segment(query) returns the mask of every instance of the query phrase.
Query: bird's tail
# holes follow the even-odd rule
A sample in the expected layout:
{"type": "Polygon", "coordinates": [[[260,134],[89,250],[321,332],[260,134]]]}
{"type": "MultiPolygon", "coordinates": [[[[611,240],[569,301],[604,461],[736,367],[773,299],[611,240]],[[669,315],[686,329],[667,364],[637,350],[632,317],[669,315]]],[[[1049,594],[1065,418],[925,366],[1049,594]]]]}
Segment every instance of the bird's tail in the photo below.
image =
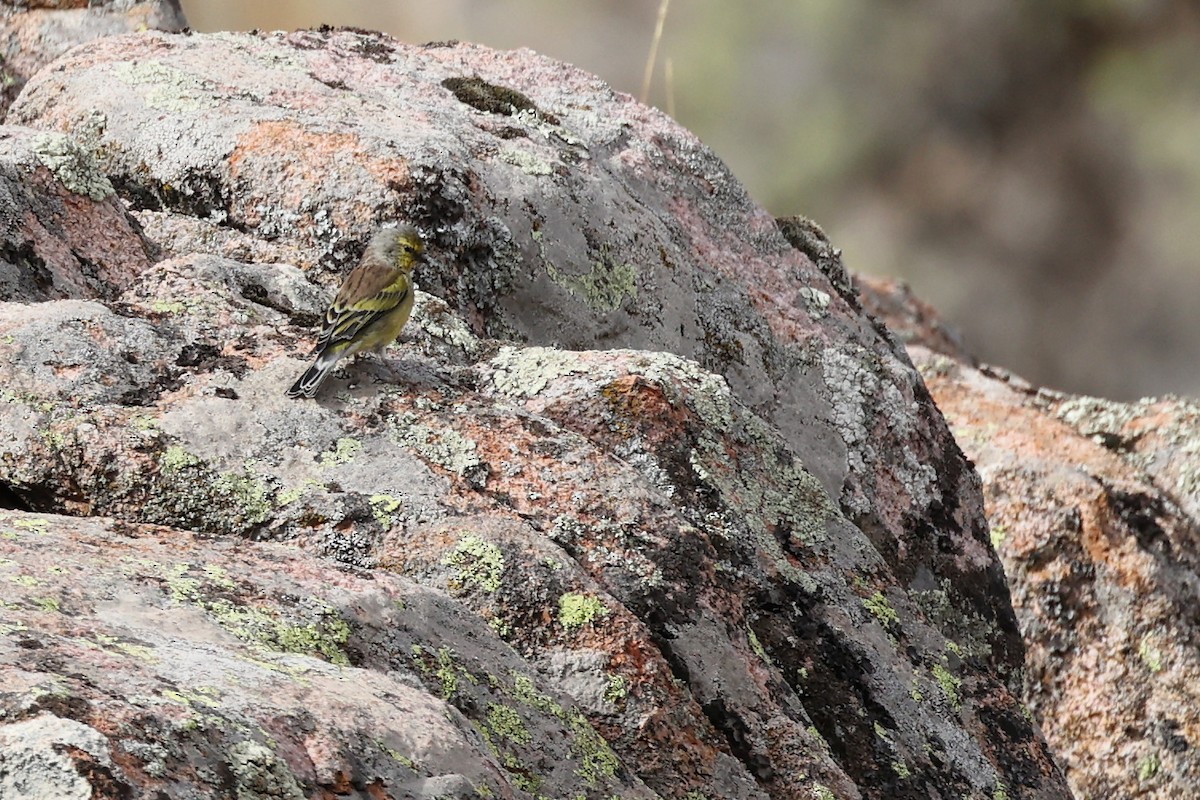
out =
{"type": "Polygon", "coordinates": [[[322,383],[335,366],[337,359],[327,360],[319,357],[287,391],[287,396],[293,398],[305,397],[312,398],[322,383]]]}

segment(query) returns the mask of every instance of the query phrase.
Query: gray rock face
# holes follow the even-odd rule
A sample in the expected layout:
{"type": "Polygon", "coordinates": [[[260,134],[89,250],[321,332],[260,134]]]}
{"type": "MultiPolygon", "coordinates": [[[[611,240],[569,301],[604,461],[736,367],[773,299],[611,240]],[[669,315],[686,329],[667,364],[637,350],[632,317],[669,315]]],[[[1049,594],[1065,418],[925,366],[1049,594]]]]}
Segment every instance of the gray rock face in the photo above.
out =
{"type": "Polygon", "coordinates": [[[32,78],[8,119],[45,131],[66,131],[168,256],[51,303],[0,305],[0,458],[10,531],[5,558],[47,588],[22,594],[13,624],[43,631],[47,658],[31,684],[5,684],[6,719],[35,718],[35,682],[58,680],[86,709],[50,711],[99,729],[100,684],[126,681],[157,702],[107,701],[126,723],[111,780],[149,789],[171,775],[171,796],[236,791],[523,797],[1069,797],[1063,779],[1013,693],[1024,657],[999,565],[987,542],[978,483],[901,348],[864,317],[833,264],[814,267],[706,148],[671,121],[573,68],[524,51],[501,53],[469,45],[406,46],[374,33],[323,30],[261,36],[148,34],[95,41],[32,78]],[[412,220],[426,233],[432,259],[405,346],[330,381],[317,403],[285,399],[326,298],[378,222],[412,220]],[[204,744],[172,750],[162,739],[182,707],[203,720],[204,744]],[[144,647],[104,678],[111,647],[79,647],[71,635],[144,647]],[[70,582],[49,568],[50,553],[81,551],[70,575],[103,576],[70,582]]]}

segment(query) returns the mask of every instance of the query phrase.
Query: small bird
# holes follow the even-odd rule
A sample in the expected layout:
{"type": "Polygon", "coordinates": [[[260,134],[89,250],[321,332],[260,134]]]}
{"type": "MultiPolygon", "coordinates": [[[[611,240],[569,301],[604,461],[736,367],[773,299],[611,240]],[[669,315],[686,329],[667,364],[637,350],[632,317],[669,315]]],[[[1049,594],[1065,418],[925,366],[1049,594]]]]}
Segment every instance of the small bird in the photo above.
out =
{"type": "Polygon", "coordinates": [[[312,354],[316,356],[315,362],[287,391],[288,397],[313,397],[321,384],[340,359],[367,350],[381,351],[395,340],[410,316],[414,302],[413,269],[418,262],[425,263],[424,244],[418,232],[411,226],[382,228],[373,236],[358,264],[347,276],[334,300],[326,312],[324,322],[312,354]]]}

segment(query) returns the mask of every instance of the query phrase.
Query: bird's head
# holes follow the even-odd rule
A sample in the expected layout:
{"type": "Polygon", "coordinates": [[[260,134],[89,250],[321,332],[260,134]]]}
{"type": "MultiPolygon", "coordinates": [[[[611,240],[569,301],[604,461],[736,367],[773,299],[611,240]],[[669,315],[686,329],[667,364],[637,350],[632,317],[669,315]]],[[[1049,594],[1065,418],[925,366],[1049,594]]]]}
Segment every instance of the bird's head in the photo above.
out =
{"type": "Polygon", "coordinates": [[[375,234],[368,245],[368,253],[377,257],[383,262],[396,268],[411,272],[417,263],[426,263],[423,240],[416,228],[410,225],[385,228],[375,234]]]}

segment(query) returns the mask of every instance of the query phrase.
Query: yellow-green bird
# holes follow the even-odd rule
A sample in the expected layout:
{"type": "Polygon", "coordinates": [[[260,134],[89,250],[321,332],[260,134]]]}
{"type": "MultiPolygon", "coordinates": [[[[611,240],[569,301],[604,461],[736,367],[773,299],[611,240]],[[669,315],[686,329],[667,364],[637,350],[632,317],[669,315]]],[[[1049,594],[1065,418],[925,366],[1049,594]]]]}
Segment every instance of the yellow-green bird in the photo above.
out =
{"type": "Polygon", "coordinates": [[[410,316],[414,302],[413,269],[418,262],[425,262],[423,241],[414,227],[384,227],[373,236],[358,264],[347,276],[326,314],[313,354],[316,362],[287,390],[288,397],[313,397],[321,384],[340,359],[367,350],[381,351],[395,340],[410,316]]]}

